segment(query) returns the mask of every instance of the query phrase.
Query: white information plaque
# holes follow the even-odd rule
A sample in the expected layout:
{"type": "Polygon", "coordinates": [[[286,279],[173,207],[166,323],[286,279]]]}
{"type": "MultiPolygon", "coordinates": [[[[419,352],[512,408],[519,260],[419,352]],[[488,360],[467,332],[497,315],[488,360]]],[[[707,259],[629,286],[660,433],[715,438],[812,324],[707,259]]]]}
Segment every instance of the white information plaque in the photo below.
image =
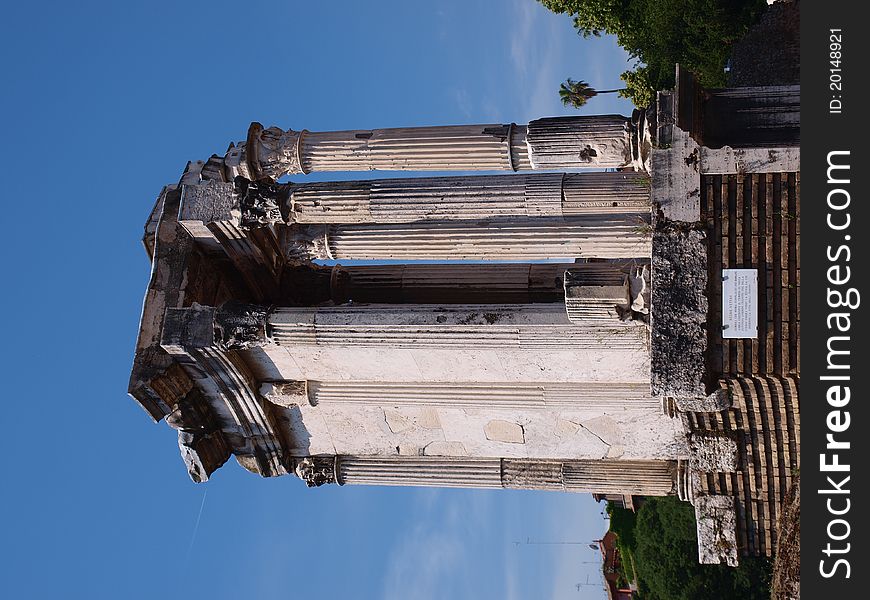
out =
{"type": "Polygon", "coordinates": [[[757,338],[758,309],[757,302],[757,269],[723,269],[722,274],[722,338],[757,338]]]}

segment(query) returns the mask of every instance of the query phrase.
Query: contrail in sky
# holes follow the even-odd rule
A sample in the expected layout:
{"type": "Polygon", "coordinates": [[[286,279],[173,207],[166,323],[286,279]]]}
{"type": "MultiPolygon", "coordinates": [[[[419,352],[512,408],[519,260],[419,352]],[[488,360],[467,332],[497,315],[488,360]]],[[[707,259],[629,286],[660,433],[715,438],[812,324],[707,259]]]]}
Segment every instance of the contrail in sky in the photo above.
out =
{"type": "Polygon", "coordinates": [[[187,562],[192,549],[194,544],[203,511],[205,501],[207,493],[206,489],[203,494],[201,505],[197,516],[195,526],[191,538],[186,557],[185,562],[187,562]]]}

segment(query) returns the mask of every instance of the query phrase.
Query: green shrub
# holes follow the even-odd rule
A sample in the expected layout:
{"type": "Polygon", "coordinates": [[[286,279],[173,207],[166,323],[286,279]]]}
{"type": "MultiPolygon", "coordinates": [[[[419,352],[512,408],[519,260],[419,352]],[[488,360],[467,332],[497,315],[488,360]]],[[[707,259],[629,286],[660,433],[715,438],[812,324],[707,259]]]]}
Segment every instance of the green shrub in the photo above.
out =
{"type": "Polygon", "coordinates": [[[770,561],[766,559],[741,557],[739,567],[735,569],[724,565],[698,565],[696,528],[693,507],[673,497],[658,498],[647,498],[637,514],[637,522],[634,531],[636,542],[634,553],[641,594],[645,600],[693,600],[701,598],[712,600],[739,598],[743,600],[767,600],[770,596],[770,561]]]}

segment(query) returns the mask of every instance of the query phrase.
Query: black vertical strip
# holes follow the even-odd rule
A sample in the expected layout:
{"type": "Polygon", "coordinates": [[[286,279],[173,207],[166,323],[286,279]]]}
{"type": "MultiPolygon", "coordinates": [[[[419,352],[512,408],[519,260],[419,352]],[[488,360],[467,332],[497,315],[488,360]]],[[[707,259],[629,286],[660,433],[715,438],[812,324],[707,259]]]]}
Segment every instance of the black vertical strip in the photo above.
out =
{"type": "Polygon", "coordinates": [[[864,380],[870,312],[870,291],[867,284],[867,258],[870,254],[869,216],[865,173],[869,158],[866,110],[866,64],[870,51],[870,37],[866,32],[865,3],[836,0],[825,2],[801,2],[801,141],[800,210],[806,232],[801,238],[801,322],[800,440],[801,460],[801,596],[805,598],[839,598],[866,596],[866,566],[869,558],[867,506],[870,501],[870,441],[866,432],[870,419],[870,403],[866,402],[864,380]],[[834,375],[827,369],[827,346],[830,336],[848,335],[851,382],[839,382],[850,387],[851,401],[839,410],[849,410],[850,428],[835,434],[829,430],[827,418],[837,409],[828,402],[827,393],[838,382],[822,380],[821,376],[834,375]],[[828,209],[828,192],[841,187],[851,194],[849,231],[835,231],[827,225],[828,214],[843,219],[843,212],[828,209]],[[850,166],[850,184],[827,183],[828,154],[834,151],[850,152],[838,160],[850,166]],[[854,309],[833,308],[828,302],[828,288],[844,290],[851,286],[861,293],[861,305],[854,309]],[[830,283],[827,270],[834,264],[851,266],[853,276],[845,286],[830,283]],[[829,314],[846,310],[852,318],[848,332],[840,333],[828,326],[829,314]],[[834,455],[851,469],[848,473],[821,472],[820,455],[827,455],[829,463],[834,455]],[[848,246],[853,260],[830,260],[828,251],[848,246]],[[830,479],[839,483],[845,475],[851,478],[843,487],[849,493],[832,495],[830,479]],[[827,449],[827,434],[850,446],[848,450],[827,449]],[[838,516],[830,509],[841,510],[848,499],[852,510],[838,516]],[[831,56],[833,42],[839,44],[836,57],[831,56]]]}

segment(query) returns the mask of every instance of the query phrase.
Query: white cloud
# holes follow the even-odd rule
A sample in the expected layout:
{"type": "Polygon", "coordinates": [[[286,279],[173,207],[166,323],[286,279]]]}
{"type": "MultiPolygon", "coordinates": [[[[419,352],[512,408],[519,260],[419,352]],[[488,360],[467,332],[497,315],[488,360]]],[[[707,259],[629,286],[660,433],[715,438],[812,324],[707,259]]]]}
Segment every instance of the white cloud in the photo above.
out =
{"type": "Polygon", "coordinates": [[[551,526],[562,535],[561,539],[568,539],[584,543],[563,549],[553,557],[553,585],[550,596],[551,600],[575,600],[578,596],[577,584],[581,582],[582,597],[587,598],[605,597],[603,590],[603,577],[601,573],[600,552],[589,548],[586,543],[591,543],[593,539],[577,538],[586,532],[595,531],[597,537],[605,532],[607,526],[599,511],[604,505],[598,505],[592,500],[591,495],[578,496],[572,508],[559,512],[551,522],[551,526]],[[583,564],[591,561],[595,564],[583,564]]]}
{"type": "Polygon", "coordinates": [[[452,93],[453,99],[460,112],[466,119],[470,119],[472,116],[472,103],[468,91],[463,88],[453,88],[452,93]]]}
{"type": "MultiPolygon", "coordinates": [[[[504,93],[516,98],[517,112],[511,118],[516,121],[566,114],[576,114],[575,110],[563,108],[558,95],[559,84],[567,78],[582,79],[599,89],[619,88],[619,74],[628,67],[628,55],[615,44],[615,40],[610,36],[583,38],[576,33],[568,16],[551,13],[535,0],[513,0],[509,8],[510,37],[508,44],[512,72],[505,74],[504,93]]],[[[627,101],[618,99],[611,93],[594,99],[587,110],[588,114],[601,114],[611,112],[629,113],[632,107],[627,101]]]]}
{"type": "Polygon", "coordinates": [[[472,584],[472,574],[468,566],[473,538],[470,534],[472,527],[479,533],[481,523],[486,523],[491,501],[489,495],[483,492],[460,492],[431,488],[417,492],[415,505],[411,516],[412,526],[401,536],[389,553],[383,586],[383,600],[405,600],[409,598],[424,600],[447,597],[450,589],[468,589],[472,584]]]}
{"type": "Polygon", "coordinates": [[[511,7],[512,17],[509,22],[513,25],[513,35],[510,39],[510,56],[518,76],[525,77],[528,72],[530,55],[528,51],[534,40],[533,35],[536,29],[538,18],[534,9],[534,2],[527,0],[514,0],[511,7]]]}
{"type": "Polygon", "coordinates": [[[511,95],[518,99],[519,110],[514,119],[527,120],[555,113],[559,110],[558,83],[565,75],[558,71],[564,68],[565,54],[563,28],[564,24],[540,5],[530,0],[513,0],[510,9],[511,36],[509,42],[509,48],[513,72],[507,75],[511,95]]]}

